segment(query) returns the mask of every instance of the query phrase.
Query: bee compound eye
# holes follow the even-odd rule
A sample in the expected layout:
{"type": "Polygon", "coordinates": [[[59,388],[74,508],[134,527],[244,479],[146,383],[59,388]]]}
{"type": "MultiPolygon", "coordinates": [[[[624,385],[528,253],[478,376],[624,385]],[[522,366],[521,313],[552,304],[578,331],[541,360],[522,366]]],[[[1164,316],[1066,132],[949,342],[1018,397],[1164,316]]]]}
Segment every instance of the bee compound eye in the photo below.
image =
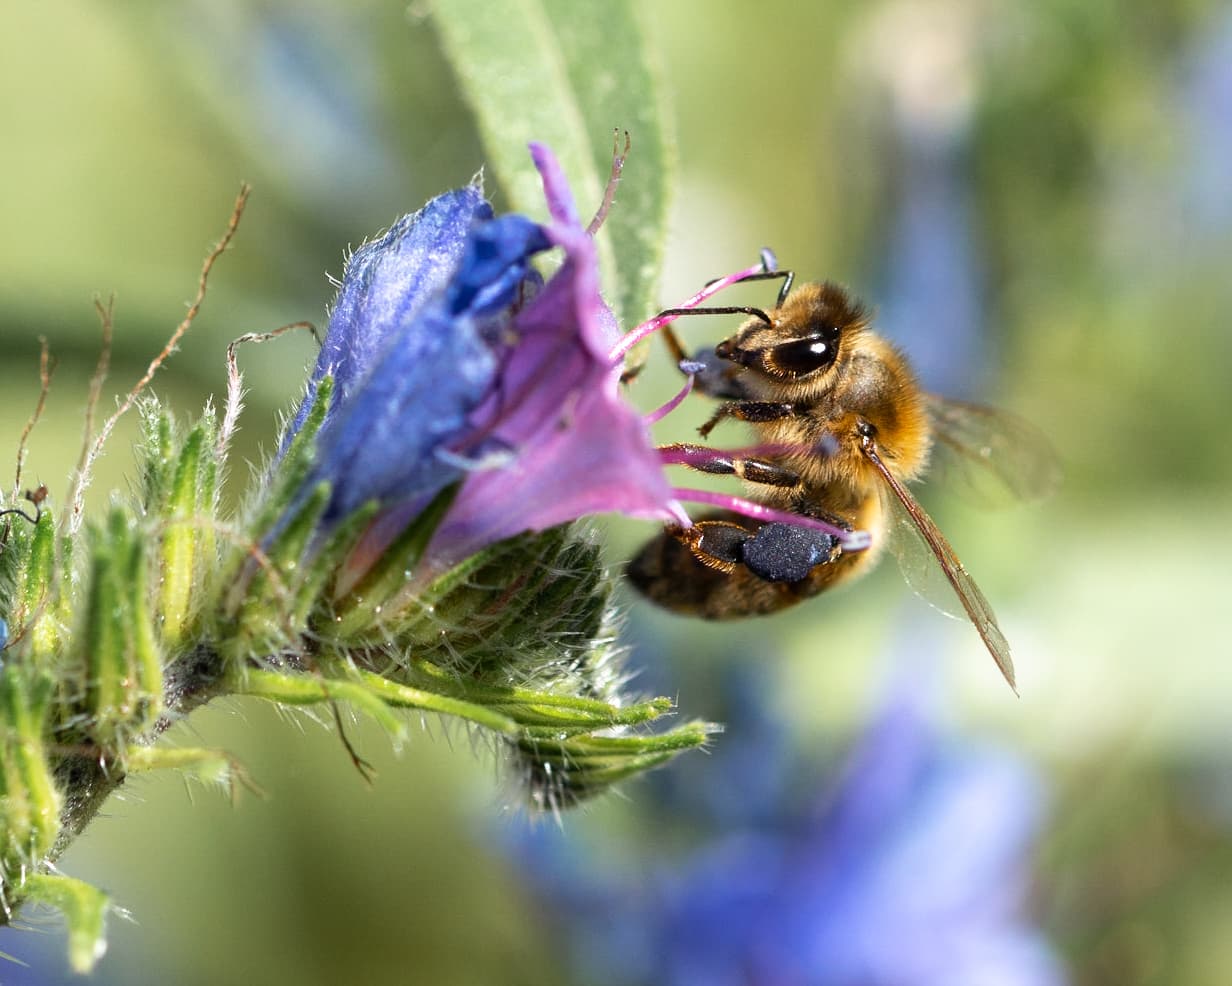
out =
{"type": "Polygon", "coordinates": [[[839,543],[838,538],[826,532],[800,526],[776,522],[766,524],[751,538],[742,545],[742,562],[757,576],[768,582],[796,582],[806,578],[813,568],[829,560],[839,543]]]}
{"type": "Polygon", "coordinates": [[[830,337],[829,333],[816,333],[805,338],[783,343],[766,350],[763,356],[763,364],[768,372],[779,376],[800,377],[816,372],[832,364],[837,356],[838,348],[837,337],[830,337]]]}

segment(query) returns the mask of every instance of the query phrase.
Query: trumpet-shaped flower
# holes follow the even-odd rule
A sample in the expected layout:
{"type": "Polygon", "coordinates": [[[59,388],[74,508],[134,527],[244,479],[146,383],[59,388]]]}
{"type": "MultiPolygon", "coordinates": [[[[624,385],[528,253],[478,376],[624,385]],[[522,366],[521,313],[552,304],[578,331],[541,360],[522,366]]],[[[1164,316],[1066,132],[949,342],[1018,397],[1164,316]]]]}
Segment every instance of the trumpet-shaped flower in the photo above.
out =
{"type": "Polygon", "coordinates": [[[550,220],[545,226],[518,215],[495,216],[475,185],[444,194],[355,252],[348,264],[306,400],[284,440],[284,447],[302,424],[317,383],[328,374],[335,388],[317,442],[316,463],[308,485],[328,479],[334,487],[325,522],[334,522],[373,499],[383,508],[348,563],[351,570],[365,570],[438,491],[461,479],[461,490],[430,545],[416,581],[442,571],[486,545],[525,531],[540,531],[587,514],[611,511],[662,519],[674,518],[672,494],[641,415],[618,395],[620,363],[610,355],[619,331],[601,296],[594,243],[580,221],[563,175],[548,149],[532,144],[533,159],[542,176],[550,220]],[[555,246],[563,249],[564,261],[544,286],[531,259],[555,246]]]}

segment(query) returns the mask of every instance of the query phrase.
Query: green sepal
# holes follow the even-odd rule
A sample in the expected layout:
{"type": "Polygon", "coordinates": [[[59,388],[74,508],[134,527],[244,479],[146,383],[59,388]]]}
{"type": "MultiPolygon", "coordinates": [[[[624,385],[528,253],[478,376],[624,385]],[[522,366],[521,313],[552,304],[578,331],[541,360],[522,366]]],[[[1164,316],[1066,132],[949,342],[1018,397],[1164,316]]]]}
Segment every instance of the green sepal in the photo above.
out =
{"type": "Polygon", "coordinates": [[[328,481],[322,480],[314,485],[278,531],[264,543],[263,548],[269,566],[286,578],[299,579],[301,566],[310,543],[320,528],[322,518],[329,504],[332,493],[332,486],[328,481]]]}
{"type": "Polygon", "coordinates": [[[159,644],[149,590],[149,573],[142,531],[130,529],[126,569],[123,573],[122,590],[126,597],[129,615],[127,636],[129,677],[134,704],[133,715],[128,726],[140,733],[153,725],[163,711],[163,653],[159,644]]]}
{"type": "Polygon", "coordinates": [[[489,545],[440,576],[414,596],[416,605],[407,609],[405,617],[390,628],[399,640],[427,656],[435,649],[470,652],[471,646],[503,638],[500,629],[518,618],[535,597],[537,590],[552,573],[552,564],[566,543],[568,527],[556,527],[540,533],[520,535],[489,545]]]}
{"type": "Polygon", "coordinates": [[[313,548],[311,558],[304,563],[291,621],[294,626],[308,626],[310,622],[323,628],[331,627],[335,609],[326,600],[330,585],[345,557],[377,514],[380,506],[375,500],[363,505],[337,524],[321,545],[313,548]],[[313,619],[314,610],[322,614],[319,619],[313,619]]]}
{"type": "Polygon", "coordinates": [[[51,679],[19,666],[9,666],[0,671],[0,784],[4,785],[0,793],[0,887],[6,895],[21,873],[50,851],[60,830],[61,799],[51,776],[44,743],[45,722],[52,689],[51,679]]]}
{"type": "Polygon", "coordinates": [[[75,664],[84,669],[84,735],[106,749],[112,748],[129,736],[150,726],[161,710],[162,661],[150,615],[144,533],[121,508],[113,508],[104,532],[92,532],[91,571],[75,664]]]}
{"type": "Polygon", "coordinates": [[[44,665],[51,662],[59,650],[62,640],[60,587],[56,559],[56,537],[54,519],[51,511],[43,511],[33,529],[25,555],[24,573],[20,579],[15,608],[9,617],[10,627],[25,626],[32,662],[44,665]]]}
{"type": "MultiPolygon", "coordinates": [[[[117,524],[124,524],[123,516],[114,512],[104,533],[91,530],[91,570],[85,600],[84,620],[76,636],[78,643],[78,659],[72,667],[84,669],[84,713],[91,720],[85,731],[92,736],[111,736],[118,720],[127,720],[127,714],[120,709],[127,699],[125,681],[127,666],[124,636],[126,617],[120,610],[120,593],[117,556],[121,548],[112,536],[117,524]]],[[[77,682],[65,682],[72,691],[79,691],[77,682]]]]}
{"type": "Polygon", "coordinates": [[[525,771],[527,785],[532,803],[541,810],[564,808],[608,790],[613,785],[666,763],[682,752],[704,746],[718,727],[708,723],[693,721],[662,734],[615,736],[579,735],[556,740],[533,736],[522,737],[515,744],[518,761],[525,771]]]}
{"type": "Polygon", "coordinates": [[[227,607],[236,612],[235,627],[230,631],[226,649],[233,657],[241,658],[273,652],[291,643],[304,627],[292,622],[299,602],[298,590],[304,577],[305,556],[331,498],[331,485],[323,480],[313,487],[278,531],[264,547],[261,563],[250,561],[248,568],[231,588],[231,601],[227,607]]]}
{"type": "MultiPolygon", "coordinates": [[[[443,575],[418,594],[400,623],[387,628],[395,660],[411,665],[427,662],[439,666],[458,679],[495,688],[526,687],[541,692],[576,695],[607,701],[618,698],[619,676],[610,652],[611,632],[605,625],[611,614],[609,580],[600,563],[598,547],[576,538],[567,525],[536,534],[522,535],[494,545],[443,575]],[[401,654],[412,654],[415,660],[408,662],[401,654]]],[[[393,678],[417,685],[413,667],[404,674],[391,670],[393,678]]]]}
{"type": "Polygon", "coordinates": [[[334,605],[333,620],[321,630],[334,642],[355,642],[374,635],[386,640],[390,633],[389,623],[397,626],[397,616],[385,613],[386,609],[396,610],[398,606],[390,604],[402,593],[407,581],[453,502],[461,485],[457,482],[440,491],[415,517],[383,552],[377,561],[334,605]]]}
{"type": "Polygon", "coordinates": [[[138,449],[138,458],[141,470],[140,501],[146,513],[159,512],[166,497],[175,457],[175,429],[173,417],[156,399],[151,398],[140,402],[139,409],[143,439],[138,449]]]}
{"type": "Polygon", "coordinates": [[[68,949],[70,965],[75,972],[82,974],[90,973],[106,951],[104,926],[109,900],[102,891],[79,880],[59,875],[33,874],[28,878],[22,892],[26,901],[53,907],[63,914],[68,932],[68,949]]]}
{"type": "Polygon", "coordinates": [[[212,405],[208,402],[198,426],[202,433],[205,452],[199,465],[195,489],[197,514],[204,520],[196,529],[197,551],[197,569],[200,576],[208,579],[218,567],[217,535],[212,521],[218,516],[221,475],[226,454],[218,449],[218,433],[212,405]]]}
{"type": "Polygon", "coordinates": [[[199,497],[198,488],[206,439],[206,429],[199,423],[189,434],[178,457],[165,502],[159,512],[163,530],[159,552],[161,574],[159,599],[162,622],[162,640],[169,649],[175,649],[184,639],[191,616],[195,585],[200,561],[198,556],[200,523],[198,517],[199,497]]]}
{"type": "Polygon", "coordinates": [[[307,415],[279,461],[271,477],[274,486],[262,496],[263,509],[247,528],[262,536],[274,527],[299,494],[310,473],[316,458],[316,437],[322,426],[332,398],[334,383],[332,376],[325,376],[319,380],[307,415]]]}
{"type": "Polygon", "coordinates": [[[223,600],[218,617],[225,623],[234,619],[244,601],[243,587],[251,575],[254,548],[278,527],[284,516],[302,495],[302,488],[309,475],[315,460],[315,439],[324,421],[333,393],[333,377],[325,376],[318,383],[307,415],[286,449],[268,475],[268,487],[262,489],[259,511],[242,526],[253,540],[252,544],[235,543],[220,566],[216,584],[223,600]]]}

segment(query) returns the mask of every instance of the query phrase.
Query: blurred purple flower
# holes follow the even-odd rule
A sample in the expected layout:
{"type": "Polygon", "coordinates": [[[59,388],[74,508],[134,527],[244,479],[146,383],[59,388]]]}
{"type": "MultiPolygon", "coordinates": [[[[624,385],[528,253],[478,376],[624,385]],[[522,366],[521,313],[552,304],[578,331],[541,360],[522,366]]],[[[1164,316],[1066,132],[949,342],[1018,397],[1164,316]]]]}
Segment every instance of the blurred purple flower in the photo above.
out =
{"type": "Polygon", "coordinates": [[[489,544],[524,531],[540,531],[591,513],[614,511],[650,518],[671,518],[672,494],[642,417],[618,396],[620,364],[609,355],[618,335],[614,318],[600,296],[595,244],[578,219],[564,176],[548,149],[532,144],[532,157],[543,179],[551,222],[544,227],[516,214],[496,217],[475,185],[441,195],[351,256],[305,401],[284,440],[284,448],[303,423],[317,383],[329,373],[336,387],[317,441],[316,463],[305,487],[327,479],[334,485],[326,522],[332,523],[374,499],[384,508],[347,563],[348,574],[363,573],[436,492],[461,479],[462,487],[416,574],[424,580],[489,544]],[[554,246],[564,249],[564,263],[544,286],[530,258],[554,246]]]}
{"type": "Polygon", "coordinates": [[[541,843],[530,868],[544,899],[550,903],[590,982],[727,985],[812,984],[824,986],[1054,986],[1065,978],[1042,937],[1021,915],[1028,876],[1028,851],[1040,818],[1038,785],[1018,760],[1000,751],[944,744],[910,696],[892,699],[861,743],[829,798],[815,809],[725,837],[694,856],[680,869],[639,887],[623,877],[579,879],[580,859],[557,866],[541,843]]]}
{"type": "Polygon", "coordinates": [[[1188,138],[1183,173],[1177,185],[1183,190],[1186,241],[1202,243],[1195,233],[1207,236],[1225,235],[1232,224],[1232,194],[1227,177],[1232,163],[1232,129],[1227,125],[1232,116],[1232,11],[1225,10],[1213,17],[1208,28],[1197,34],[1195,43],[1185,65],[1181,105],[1187,124],[1182,131],[1188,138]]]}

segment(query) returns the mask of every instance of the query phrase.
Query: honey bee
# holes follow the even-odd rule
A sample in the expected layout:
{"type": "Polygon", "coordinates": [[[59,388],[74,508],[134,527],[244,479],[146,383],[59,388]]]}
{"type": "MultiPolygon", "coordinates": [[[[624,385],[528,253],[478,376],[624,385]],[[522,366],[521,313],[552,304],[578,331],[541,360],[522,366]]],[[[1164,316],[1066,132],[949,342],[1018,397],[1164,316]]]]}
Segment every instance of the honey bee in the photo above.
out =
{"type": "MultiPolygon", "coordinates": [[[[897,555],[909,584],[939,606],[970,619],[1011,688],[1016,688],[1011,651],[988,602],[947,541],[907,487],[924,476],[934,447],[996,480],[1018,499],[1045,494],[1058,475],[1047,442],[1027,424],[989,408],[924,393],[904,355],[870,328],[870,312],[838,285],[812,282],[793,290],[790,270],[756,274],[756,278],[784,277],[776,306],[769,311],[749,307],[670,309],[664,315],[740,313],[751,316],[732,336],[694,358],[695,388],[722,401],[700,431],[703,438],[729,417],[752,425],[760,440],[754,448],[728,454],[701,444],[667,446],[678,464],[743,479],[757,501],[778,511],[826,522],[840,531],[869,531],[869,548],[852,551],[839,536],[805,526],[761,521],[727,510],[709,513],[690,527],[671,526],[643,547],[628,565],[629,578],[639,593],[668,610],[719,621],[776,612],[868,571],[888,545],[897,555]]],[[[686,355],[669,328],[663,333],[678,360],[686,355]]]]}

